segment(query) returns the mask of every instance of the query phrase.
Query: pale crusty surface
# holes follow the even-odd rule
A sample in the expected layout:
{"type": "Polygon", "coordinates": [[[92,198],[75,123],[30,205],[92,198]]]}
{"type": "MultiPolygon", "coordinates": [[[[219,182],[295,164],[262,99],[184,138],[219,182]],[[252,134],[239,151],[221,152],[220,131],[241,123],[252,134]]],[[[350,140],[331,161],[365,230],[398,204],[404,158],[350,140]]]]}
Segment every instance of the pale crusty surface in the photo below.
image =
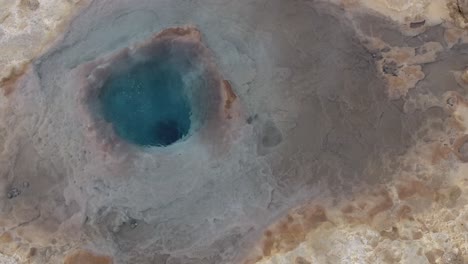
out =
{"type": "MultiPolygon", "coordinates": [[[[426,42],[420,46],[392,46],[381,39],[358,30],[367,48],[377,58],[376,67],[386,81],[387,96],[391,99],[403,98],[406,103],[404,109],[409,112],[434,106],[443,106],[451,115],[444,123],[442,131],[427,134],[403,156],[396,172],[389,181],[382,185],[357,187],[350,196],[320,198],[294,209],[265,231],[259,243],[244,263],[291,263],[300,264],[323,263],[468,263],[468,170],[466,148],[468,117],[466,92],[468,88],[468,65],[445,70],[452,73],[456,83],[451,82],[449,90],[462,91],[463,96],[454,91],[435,96],[430,92],[424,95],[408,96],[409,91],[425,78],[424,64],[438,60],[438,54],[457,45],[468,43],[468,34],[459,14],[453,15],[453,2],[437,1],[379,1],[341,1],[342,5],[352,13],[357,11],[352,9],[363,5],[399,23],[403,34],[421,34],[407,29],[411,21],[425,21],[423,27],[442,23],[444,42],[426,42]]],[[[430,131],[435,124],[429,121],[423,130],[430,131]]],[[[466,1],[460,1],[462,8],[466,1]]]]}
{"type": "Polygon", "coordinates": [[[56,40],[59,34],[63,33],[71,19],[74,17],[75,11],[87,4],[88,0],[69,0],[65,1],[55,0],[0,0],[0,85],[5,89],[9,89],[6,85],[12,85],[7,81],[14,80],[24,73],[28,64],[35,58],[45,52],[52,42],[56,40]]]}
{"type": "MultiPolygon", "coordinates": [[[[209,34],[211,27],[202,23],[201,32],[219,60],[219,67],[226,76],[236,99],[250,105],[251,110],[270,112],[270,116],[252,117],[253,128],[239,127],[240,133],[259,135],[261,144],[255,145],[248,136],[232,139],[236,143],[225,162],[237,161],[243,166],[250,166],[248,157],[258,158],[267,165],[245,173],[251,181],[240,193],[219,192],[219,199],[232,195],[233,199],[218,207],[234,207],[232,211],[193,224],[177,225],[177,219],[155,224],[159,213],[151,204],[160,202],[155,196],[168,190],[157,188],[151,178],[140,178],[140,182],[98,177],[108,172],[96,167],[99,162],[83,163],[91,156],[95,161],[110,162],[96,153],[87,153],[87,143],[80,138],[69,143],[73,152],[60,148],[60,144],[79,132],[66,130],[68,118],[47,122],[55,115],[48,113],[47,96],[38,92],[44,81],[54,85],[54,76],[42,81],[28,66],[62,36],[76,11],[88,5],[85,1],[23,0],[0,0],[0,85],[7,96],[0,95],[0,172],[2,187],[12,195],[11,182],[22,191],[11,207],[6,201],[1,207],[10,214],[0,217],[0,263],[45,263],[88,264],[133,263],[224,263],[221,252],[229,258],[232,252],[201,250],[195,238],[212,235],[213,248],[232,246],[237,236],[250,234],[247,227],[259,232],[245,262],[262,264],[355,263],[468,263],[468,156],[465,144],[468,125],[468,108],[465,100],[468,87],[468,71],[458,63],[437,64],[440,58],[457,52],[461,44],[468,42],[464,13],[457,12],[453,0],[330,0],[341,8],[350,21],[368,12],[380,15],[395,23],[402,34],[424,39],[411,45],[380,38],[379,32],[365,31],[357,23],[353,25],[358,41],[371,55],[373,68],[385,83],[372,88],[384,92],[386,99],[378,102],[392,101],[401,112],[384,109],[381,118],[396,126],[407,115],[436,108],[448,115],[440,122],[437,115],[421,121],[422,126],[410,136],[415,141],[399,140],[411,145],[398,158],[380,166],[392,168],[392,173],[365,171],[368,180],[386,178],[381,182],[355,185],[347,193],[317,192],[339,185],[343,178],[322,179],[310,185],[288,176],[315,169],[317,156],[306,156],[309,145],[294,148],[312,133],[302,126],[314,113],[308,105],[324,105],[322,125],[327,127],[327,120],[353,121],[351,115],[339,120],[334,117],[373,103],[352,94],[326,94],[318,100],[306,89],[318,83],[305,77],[316,73],[300,72],[311,65],[301,66],[313,50],[304,45],[303,35],[290,25],[276,32],[272,28],[283,26],[263,13],[258,22],[231,28],[221,43],[209,34]],[[277,50],[285,52],[283,46],[297,48],[294,59],[284,57],[274,63],[262,55],[268,48],[237,40],[238,35],[261,39],[263,44],[279,39],[277,50]],[[300,191],[307,199],[288,200],[280,195],[294,193],[302,183],[310,189],[300,191]],[[436,24],[443,33],[442,39],[424,37],[436,24]],[[228,218],[232,228],[221,234],[214,232],[228,218]],[[254,182],[255,175],[266,175],[277,170],[283,172],[262,179],[266,182],[254,182]],[[64,129],[56,134],[64,138],[51,138],[49,128],[64,129]],[[275,205],[282,214],[264,218],[275,205]],[[27,190],[48,194],[39,200],[27,190]],[[185,248],[174,254],[164,247],[185,248]],[[184,243],[188,243],[198,255],[191,255],[184,243]],[[29,74],[25,81],[17,82],[25,71],[29,74]],[[437,83],[440,87],[429,87],[424,81],[437,83]],[[452,78],[439,80],[436,73],[452,78]],[[191,227],[208,233],[189,232],[191,227]],[[180,237],[187,237],[189,242],[177,242],[180,237]],[[79,173],[90,168],[93,174],[79,173]],[[253,156],[241,151],[257,151],[253,156]],[[384,117],[389,112],[397,117],[384,117]],[[44,101],[32,100],[36,96],[44,101]],[[48,139],[52,146],[45,146],[48,139]]],[[[133,29],[126,16],[156,25],[153,31],[163,28],[175,22],[164,15],[179,9],[166,4],[157,18],[141,7],[139,16],[124,12],[114,20],[133,29]]],[[[347,150],[342,146],[360,139],[349,139],[330,128],[322,147],[324,151],[333,150],[329,157],[341,161],[347,150]]],[[[236,176],[237,165],[233,165],[206,181],[193,181],[186,185],[171,183],[180,192],[203,183],[212,191],[221,177],[229,188],[244,179],[230,182],[223,174],[236,176]]],[[[199,12],[200,17],[212,15],[229,5],[205,1],[202,8],[189,5],[180,9],[199,12]]],[[[199,171],[207,164],[216,170],[222,162],[211,162],[205,151],[193,151],[205,164],[190,161],[185,165],[199,171]]],[[[262,8],[293,14],[286,21],[291,21],[298,11],[289,5],[268,6],[267,2],[262,8]]],[[[153,166],[160,161],[146,153],[134,165],[153,166]]],[[[193,207],[213,200],[197,196],[201,202],[178,210],[188,211],[193,207]]],[[[58,88],[57,101],[71,99],[58,88]]],[[[238,24],[234,15],[225,25],[238,24]]],[[[188,13],[176,11],[182,22],[188,13]]],[[[110,168],[117,175],[124,166],[110,168]]],[[[195,211],[186,218],[201,218],[195,211]]],[[[72,112],[65,101],[63,111],[72,112]]],[[[239,13],[246,11],[231,3],[239,13]]],[[[376,126],[386,126],[372,118],[376,126]]],[[[172,204],[161,201],[160,207],[172,204]]],[[[156,3],[140,1],[150,6],[156,3]]],[[[353,83],[339,84],[352,87],[353,83]]],[[[411,126],[410,121],[401,126],[411,126]]]]}
{"type": "MultiPolygon", "coordinates": [[[[23,74],[31,60],[42,54],[64,29],[69,21],[73,18],[75,11],[89,4],[90,0],[71,0],[67,1],[49,0],[0,0],[0,46],[1,50],[0,61],[0,85],[5,86],[10,85],[9,80],[15,80],[19,76],[23,74]]],[[[391,19],[405,27],[409,27],[409,23],[425,21],[424,27],[431,26],[447,21],[455,21],[455,24],[461,24],[459,16],[450,15],[455,0],[353,0],[326,0],[350,9],[367,8],[391,19]]]]}

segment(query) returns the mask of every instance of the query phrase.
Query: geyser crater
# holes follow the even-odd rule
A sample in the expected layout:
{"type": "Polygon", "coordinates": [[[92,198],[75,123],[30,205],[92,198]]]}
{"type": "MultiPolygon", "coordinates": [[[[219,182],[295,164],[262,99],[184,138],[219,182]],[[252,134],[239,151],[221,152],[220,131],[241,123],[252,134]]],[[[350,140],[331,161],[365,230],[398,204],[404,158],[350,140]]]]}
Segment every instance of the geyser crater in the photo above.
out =
{"type": "Polygon", "coordinates": [[[218,72],[211,53],[201,42],[201,34],[195,27],[186,26],[167,29],[155,35],[145,42],[133,45],[80,66],[82,85],[80,97],[88,124],[88,130],[95,134],[100,145],[106,150],[122,143],[147,147],[166,147],[185,140],[197,133],[211,133],[218,127],[220,119],[232,115],[224,113],[223,100],[231,100],[227,97],[225,81],[218,72]],[[206,126],[205,132],[199,131],[206,126]]]}
{"type": "Polygon", "coordinates": [[[114,131],[121,138],[135,144],[145,146],[167,146],[180,140],[188,134],[191,126],[191,106],[190,97],[187,93],[193,84],[183,80],[183,66],[177,64],[177,59],[170,57],[179,55],[168,53],[154,58],[147,62],[136,65],[128,70],[112,74],[106,81],[99,94],[98,98],[103,116],[106,121],[113,124],[114,131]]]}

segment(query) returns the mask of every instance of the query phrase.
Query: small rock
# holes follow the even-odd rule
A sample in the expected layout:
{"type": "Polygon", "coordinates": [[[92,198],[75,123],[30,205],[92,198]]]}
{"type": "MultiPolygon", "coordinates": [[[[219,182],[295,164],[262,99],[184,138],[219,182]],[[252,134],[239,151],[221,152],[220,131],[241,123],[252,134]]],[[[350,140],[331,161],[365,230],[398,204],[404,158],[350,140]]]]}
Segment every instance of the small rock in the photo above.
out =
{"type": "Polygon", "coordinates": [[[20,195],[21,193],[21,191],[17,188],[12,188],[7,194],[7,198],[10,199],[12,199],[20,195]]]}
{"type": "Polygon", "coordinates": [[[131,219],[129,224],[131,225],[129,226],[133,229],[134,229],[138,226],[138,222],[134,219],[131,219]]]}
{"type": "Polygon", "coordinates": [[[423,21],[411,22],[410,24],[410,28],[418,28],[425,25],[425,20],[421,20],[423,21]]]}
{"type": "Polygon", "coordinates": [[[256,114],[254,115],[252,117],[252,115],[248,117],[246,121],[248,124],[252,124],[254,120],[255,121],[258,117],[258,115],[256,114]]]}
{"type": "Polygon", "coordinates": [[[398,76],[397,71],[398,73],[398,67],[396,63],[392,61],[393,62],[387,62],[383,65],[382,70],[385,74],[389,74],[394,76],[398,76]]]}
{"type": "Polygon", "coordinates": [[[371,56],[373,59],[380,60],[383,58],[381,54],[377,52],[378,53],[371,53],[371,56]]]}
{"type": "Polygon", "coordinates": [[[467,85],[468,83],[468,68],[467,68],[462,72],[461,77],[462,81],[466,83],[467,85]]]}
{"type": "Polygon", "coordinates": [[[458,0],[457,2],[459,10],[460,8],[460,12],[466,19],[468,12],[468,0],[458,0]]]}
{"type": "Polygon", "coordinates": [[[447,105],[450,107],[455,107],[457,105],[457,101],[458,101],[456,97],[452,96],[450,97],[446,100],[447,105]]]}

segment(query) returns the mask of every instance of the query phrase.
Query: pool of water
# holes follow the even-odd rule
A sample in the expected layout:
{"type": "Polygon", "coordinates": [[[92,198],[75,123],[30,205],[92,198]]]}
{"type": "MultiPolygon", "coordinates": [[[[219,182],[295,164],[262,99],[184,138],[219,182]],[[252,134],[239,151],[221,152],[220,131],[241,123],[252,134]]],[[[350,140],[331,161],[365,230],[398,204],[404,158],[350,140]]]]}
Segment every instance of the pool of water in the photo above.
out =
{"type": "Polygon", "coordinates": [[[138,64],[128,70],[111,75],[102,88],[99,97],[102,113],[105,120],[113,124],[114,130],[122,139],[134,144],[144,146],[167,146],[180,140],[189,133],[191,125],[191,105],[185,93],[186,88],[182,78],[182,74],[175,64],[164,58],[158,58],[147,62],[138,64]]]}

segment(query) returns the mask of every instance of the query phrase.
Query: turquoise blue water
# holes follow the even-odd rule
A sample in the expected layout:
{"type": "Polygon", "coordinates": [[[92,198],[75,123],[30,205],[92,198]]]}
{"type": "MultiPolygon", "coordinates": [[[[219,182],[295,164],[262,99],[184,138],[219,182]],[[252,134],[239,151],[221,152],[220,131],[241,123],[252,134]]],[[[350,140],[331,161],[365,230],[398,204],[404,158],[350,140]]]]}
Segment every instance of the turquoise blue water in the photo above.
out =
{"type": "Polygon", "coordinates": [[[190,129],[191,123],[190,119],[191,109],[189,101],[184,92],[184,85],[181,74],[173,64],[160,60],[137,65],[126,72],[111,76],[104,85],[99,96],[102,112],[105,120],[112,123],[115,131],[121,138],[135,144],[143,146],[167,146],[177,141],[187,135],[190,129]]]}

